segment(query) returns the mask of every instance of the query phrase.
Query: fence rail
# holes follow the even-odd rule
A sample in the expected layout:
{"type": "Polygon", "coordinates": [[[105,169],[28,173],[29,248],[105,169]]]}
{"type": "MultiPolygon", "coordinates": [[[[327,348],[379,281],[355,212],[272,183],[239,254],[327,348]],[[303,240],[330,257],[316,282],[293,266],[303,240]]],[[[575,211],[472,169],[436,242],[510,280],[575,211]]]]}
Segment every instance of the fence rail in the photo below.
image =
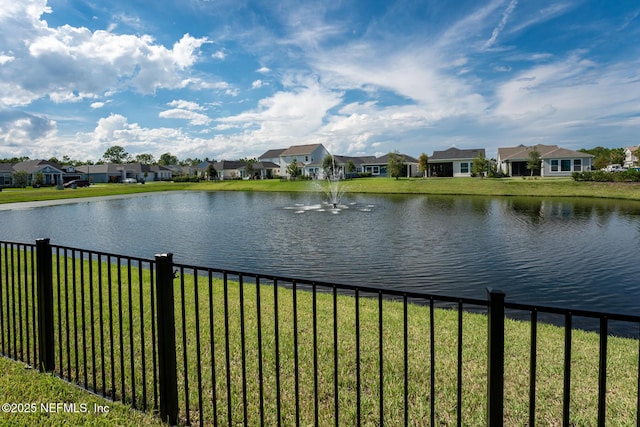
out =
{"type": "Polygon", "coordinates": [[[171,424],[202,425],[427,425],[580,424],[585,412],[593,412],[585,423],[603,425],[611,419],[640,424],[640,351],[639,340],[609,336],[610,322],[624,322],[639,330],[640,317],[505,302],[505,294],[488,289],[487,300],[462,298],[339,284],[177,264],[170,253],[144,259],[53,245],[45,238],[32,244],[0,242],[0,352],[7,357],[30,364],[101,395],[159,415],[171,424]],[[594,319],[600,338],[574,327],[577,319],[594,319]],[[586,382],[589,396],[577,395],[574,385],[586,382]],[[554,315],[561,327],[551,327],[540,319],[554,315]],[[510,319],[513,312],[524,313],[525,322],[510,319]],[[618,365],[632,368],[631,372],[618,372],[618,365]]]}

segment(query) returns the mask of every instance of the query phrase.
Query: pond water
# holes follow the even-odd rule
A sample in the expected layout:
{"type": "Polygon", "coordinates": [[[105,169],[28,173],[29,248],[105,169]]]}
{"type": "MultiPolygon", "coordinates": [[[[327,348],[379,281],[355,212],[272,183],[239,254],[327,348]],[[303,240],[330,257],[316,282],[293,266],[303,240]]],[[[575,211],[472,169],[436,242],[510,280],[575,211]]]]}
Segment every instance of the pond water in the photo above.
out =
{"type": "Polygon", "coordinates": [[[425,291],[439,294],[485,299],[487,286],[503,290],[510,301],[632,314],[636,314],[640,305],[640,283],[638,279],[640,244],[640,203],[581,199],[464,197],[411,195],[345,195],[337,211],[321,204],[322,197],[319,193],[173,192],[105,200],[92,200],[38,208],[0,210],[0,240],[28,242],[47,236],[55,244],[152,259],[155,253],[172,252],[177,263],[337,282],[425,291]]]}

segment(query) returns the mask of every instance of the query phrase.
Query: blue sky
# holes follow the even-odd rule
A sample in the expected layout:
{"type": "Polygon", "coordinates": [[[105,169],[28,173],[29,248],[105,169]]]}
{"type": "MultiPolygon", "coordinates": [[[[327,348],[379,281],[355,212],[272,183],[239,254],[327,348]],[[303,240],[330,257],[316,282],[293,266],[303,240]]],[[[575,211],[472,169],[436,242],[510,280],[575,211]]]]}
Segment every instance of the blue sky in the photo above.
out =
{"type": "Polygon", "coordinates": [[[98,160],[109,146],[121,145],[130,155],[171,153],[179,158],[233,159],[258,156],[269,149],[322,142],[334,155],[379,155],[395,150],[414,156],[448,148],[485,148],[492,158],[500,146],[555,144],[571,149],[640,145],[640,4],[635,0],[602,1],[598,0],[487,0],[325,1],[165,0],[158,2],[135,0],[103,2],[79,0],[0,0],[0,158],[19,156],[42,158],[69,156],[76,160],[98,160]]]}

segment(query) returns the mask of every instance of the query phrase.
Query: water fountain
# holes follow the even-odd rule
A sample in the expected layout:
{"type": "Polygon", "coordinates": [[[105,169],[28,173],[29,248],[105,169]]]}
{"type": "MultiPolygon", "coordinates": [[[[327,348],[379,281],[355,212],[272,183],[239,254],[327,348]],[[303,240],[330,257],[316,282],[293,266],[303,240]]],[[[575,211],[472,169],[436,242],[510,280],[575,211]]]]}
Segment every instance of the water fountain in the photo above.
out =
{"type": "Polygon", "coordinates": [[[331,156],[331,167],[325,167],[321,174],[321,179],[314,180],[314,184],[318,190],[325,194],[325,200],[318,204],[297,204],[291,207],[287,207],[284,209],[293,209],[296,214],[302,214],[309,211],[326,212],[337,214],[344,210],[349,209],[357,210],[365,212],[371,212],[373,205],[359,206],[355,201],[347,204],[341,202],[346,189],[343,180],[344,176],[343,172],[337,167],[334,156],[331,156]]]}
{"type": "Polygon", "coordinates": [[[335,160],[332,156],[332,168],[325,170],[326,179],[326,183],[325,192],[328,197],[328,202],[332,207],[332,209],[337,209],[340,201],[345,190],[340,183],[342,177],[340,172],[336,169],[335,160]]]}

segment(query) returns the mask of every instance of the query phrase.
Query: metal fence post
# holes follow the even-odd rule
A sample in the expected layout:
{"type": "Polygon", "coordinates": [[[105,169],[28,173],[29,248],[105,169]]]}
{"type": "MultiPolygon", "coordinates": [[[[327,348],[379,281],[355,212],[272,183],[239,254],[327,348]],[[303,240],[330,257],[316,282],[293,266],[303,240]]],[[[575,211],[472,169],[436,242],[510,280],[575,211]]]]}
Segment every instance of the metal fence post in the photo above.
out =
{"type": "Polygon", "coordinates": [[[155,255],[156,265],[156,294],[158,347],[160,415],[163,421],[167,422],[171,425],[177,425],[178,413],[176,358],[175,325],[173,282],[174,277],[173,268],[173,254],[168,254],[159,254],[155,255]]]}
{"type": "Polygon", "coordinates": [[[52,249],[50,243],[50,238],[36,239],[37,298],[38,326],[37,332],[38,340],[39,369],[42,373],[55,370],[54,349],[53,290],[52,249]]]}
{"type": "Polygon", "coordinates": [[[504,323],[505,307],[504,309],[505,294],[501,291],[497,290],[487,289],[489,301],[488,312],[488,368],[487,379],[488,383],[487,390],[487,425],[491,427],[503,426],[504,401],[504,323]]]}

